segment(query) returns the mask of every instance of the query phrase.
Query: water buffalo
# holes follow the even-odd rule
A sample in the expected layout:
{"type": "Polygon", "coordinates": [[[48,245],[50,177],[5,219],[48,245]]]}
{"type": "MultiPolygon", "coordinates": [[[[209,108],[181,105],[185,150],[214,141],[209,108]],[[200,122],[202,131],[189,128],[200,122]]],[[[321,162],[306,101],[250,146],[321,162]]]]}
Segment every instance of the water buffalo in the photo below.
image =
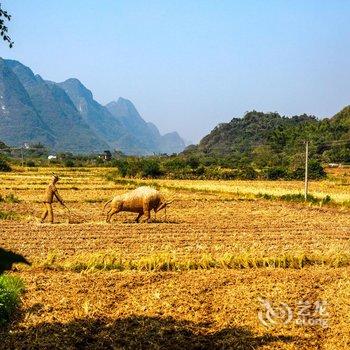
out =
{"type": "Polygon", "coordinates": [[[112,216],[117,213],[122,211],[139,213],[135,221],[138,222],[142,215],[146,215],[147,222],[150,222],[150,211],[154,210],[155,213],[163,209],[173,201],[166,202],[163,197],[158,190],[147,186],[143,186],[124,194],[116,196],[112,199],[105,203],[104,210],[108,204],[111,203],[110,209],[107,214],[106,222],[110,222],[112,216]]]}

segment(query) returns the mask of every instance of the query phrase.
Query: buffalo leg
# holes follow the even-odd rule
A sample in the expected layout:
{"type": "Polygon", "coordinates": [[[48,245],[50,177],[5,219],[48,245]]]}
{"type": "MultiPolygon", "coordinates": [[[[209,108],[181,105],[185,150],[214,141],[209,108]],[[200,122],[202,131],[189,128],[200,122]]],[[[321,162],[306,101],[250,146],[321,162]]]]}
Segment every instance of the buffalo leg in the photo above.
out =
{"type": "Polygon", "coordinates": [[[135,222],[137,222],[138,224],[139,220],[143,214],[144,213],[139,213],[135,220],[135,222]]]}
{"type": "Polygon", "coordinates": [[[143,210],[145,217],[146,215],[146,220],[149,224],[151,220],[150,219],[150,209],[148,204],[146,204],[143,206],[143,210]]]}

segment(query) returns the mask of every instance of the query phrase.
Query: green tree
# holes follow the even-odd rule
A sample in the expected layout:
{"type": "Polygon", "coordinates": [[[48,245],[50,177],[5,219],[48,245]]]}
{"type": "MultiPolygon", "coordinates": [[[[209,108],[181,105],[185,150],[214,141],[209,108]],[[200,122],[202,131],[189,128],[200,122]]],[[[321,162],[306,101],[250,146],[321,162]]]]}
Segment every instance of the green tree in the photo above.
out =
{"type": "Polygon", "coordinates": [[[149,177],[154,178],[159,177],[162,173],[160,169],[160,165],[158,161],[154,159],[143,159],[143,160],[141,163],[142,177],[149,177]]]}
{"type": "Polygon", "coordinates": [[[12,170],[11,167],[8,163],[4,158],[0,157],[0,172],[10,172],[12,170]]]}
{"type": "Polygon", "coordinates": [[[11,20],[11,15],[6,11],[1,8],[1,2],[0,4],[0,35],[4,41],[8,43],[9,47],[12,48],[14,43],[8,34],[8,27],[6,26],[6,22],[11,20]]]}

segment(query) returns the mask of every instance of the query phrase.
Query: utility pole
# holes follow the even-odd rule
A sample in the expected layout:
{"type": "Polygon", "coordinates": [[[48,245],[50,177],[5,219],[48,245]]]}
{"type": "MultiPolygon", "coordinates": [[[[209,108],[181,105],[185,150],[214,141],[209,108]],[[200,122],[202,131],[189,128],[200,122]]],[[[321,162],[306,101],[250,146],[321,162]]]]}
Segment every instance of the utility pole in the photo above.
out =
{"type": "Polygon", "coordinates": [[[305,190],[304,197],[305,201],[307,200],[308,192],[308,163],[309,145],[309,141],[305,141],[305,175],[305,190]]]}
{"type": "Polygon", "coordinates": [[[20,148],[21,152],[21,165],[23,168],[24,164],[24,160],[23,147],[20,148]]]}

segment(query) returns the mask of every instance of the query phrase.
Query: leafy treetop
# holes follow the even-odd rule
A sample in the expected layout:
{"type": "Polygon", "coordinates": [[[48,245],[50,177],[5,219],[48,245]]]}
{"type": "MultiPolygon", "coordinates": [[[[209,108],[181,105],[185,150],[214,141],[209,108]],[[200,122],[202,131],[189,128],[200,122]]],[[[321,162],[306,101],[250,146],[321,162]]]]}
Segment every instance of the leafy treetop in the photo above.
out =
{"type": "Polygon", "coordinates": [[[12,48],[14,43],[8,34],[8,27],[4,24],[6,24],[6,21],[10,21],[11,19],[11,15],[6,11],[1,8],[1,3],[0,5],[0,35],[5,42],[8,42],[9,47],[12,48]]]}

